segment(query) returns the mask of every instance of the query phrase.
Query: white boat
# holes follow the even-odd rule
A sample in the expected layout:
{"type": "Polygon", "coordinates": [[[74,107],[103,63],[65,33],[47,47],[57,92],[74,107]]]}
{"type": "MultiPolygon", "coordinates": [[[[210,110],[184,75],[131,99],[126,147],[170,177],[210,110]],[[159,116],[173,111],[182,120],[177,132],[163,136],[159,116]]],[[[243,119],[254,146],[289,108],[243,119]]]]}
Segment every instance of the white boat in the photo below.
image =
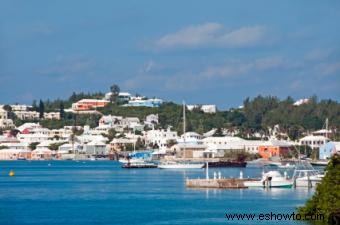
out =
{"type": "Polygon", "coordinates": [[[317,166],[327,166],[329,161],[327,160],[319,160],[317,161],[313,161],[309,162],[312,164],[310,165],[317,166]]]}
{"type": "Polygon", "coordinates": [[[123,164],[132,163],[143,163],[145,160],[141,158],[133,158],[129,159],[119,159],[119,162],[123,164]]]}
{"type": "Polygon", "coordinates": [[[302,161],[298,163],[295,170],[294,169],[293,179],[295,182],[295,186],[298,187],[315,187],[318,182],[319,184],[324,176],[325,175],[320,174],[319,171],[315,170],[309,162],[305,161],[302,161]]]}
{"type": "Polygon", "coordinates": [[[295,168],[295,165],[288,163],[284,165],[279,165],[278,167],[282,169],[291,169],[295,168]]]}
{"type": "Polygon", "coordinates": [[[276,171],[270,171],[268,172],[263,174],[262,179],[258,181],[245,181],[244,184],[245,186],[250,188],[255,187],[260,187],[265,188],[263,187],[278,188],[291,188],[293,185],[293,181],[289,179],[288,179],[284,176],[282,176],[280,172],[276,171]]]}
{"type": "Polygon", "coordinates": [[[200,169],[204,167],[206,165],[203,163],[194,163],[176,162],[165,162],[167,163],[162,163],[158,165],[158,168],[163,169],[200,169]]]}

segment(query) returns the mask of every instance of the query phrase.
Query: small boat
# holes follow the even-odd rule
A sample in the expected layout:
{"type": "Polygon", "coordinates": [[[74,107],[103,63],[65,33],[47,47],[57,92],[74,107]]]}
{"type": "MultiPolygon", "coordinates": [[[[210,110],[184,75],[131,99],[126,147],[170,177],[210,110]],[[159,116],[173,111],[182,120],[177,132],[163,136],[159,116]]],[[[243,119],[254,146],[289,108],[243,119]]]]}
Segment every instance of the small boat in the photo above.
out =
{"type": "Polygon", "coordinates": [[[263,174],[262,179],[257,181],[245,181],[244,184],[247,187],[251,188],[256,187],[260,187],[265,188],[263,187],[276,188],[291,188],[293,185],[293,181],[289,179],[288,179],[284,176],[282,176],[280,172],[276,171],[270,171],[268,172],[263,174]]]}
{"type": "Polygon", "coordinates": [[[133,168],[157,168],[157,165],[155,163],[149,162],[136,162],[132,163],[127,163],[122,165],[122,168],[132,169],[133,168]]]}
{"type": "Polygon", "coordinates": [[[323,160],[319,160],[317,161],[311,161],[310,164],[314,166],[327,166],[329,161],[323,160]]]}
{"type": "Polygon", "coordinates": [[[278,167],[282,169],[291,169],[295,168],[295,165],[288,163],[284,165],[279,165],[278,167]]]}
{"type": "Polygon", "coordinates": [[[246,167],[247,163],[247,162],[231,161],[217,161],[215,162],[208,162],[208,166],[212,168],[215,167],[246,167]]]}
{"type": "Polygon", "coordinates": [[[319,184],[324,176],[324,175],[319,173],[319,171],[314,169],[312,165],[307,161],[302,161],[298,163],[292,177],[295,182],[295,186],[298,187],[315,187],[318,182],[319,184]]]}
{"type": "Polygon", "coordinates": [[[174,162],[170,161],[172,162],[165,162],[158,165],[158,168],[163,169],[200,169],[204,167],[206,165],[203,163],[197,163],[179,162],[174,162]]]}

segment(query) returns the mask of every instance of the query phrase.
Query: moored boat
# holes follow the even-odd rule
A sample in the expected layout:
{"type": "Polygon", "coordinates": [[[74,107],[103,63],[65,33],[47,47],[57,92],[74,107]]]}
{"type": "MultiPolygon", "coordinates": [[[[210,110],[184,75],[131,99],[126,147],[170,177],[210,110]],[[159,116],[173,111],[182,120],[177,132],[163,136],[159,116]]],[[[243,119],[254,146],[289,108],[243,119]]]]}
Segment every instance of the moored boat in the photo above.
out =
{"type": "Polygon", "coordinates": [[[178,162],[166,162],[158,165],[158,168],[163,169],[200,169],[204,167],[206,165],[203,163],[196,163],[178,162]]]}
{"type": "Polygon", "coordinates": [[[260,187],[265,188],[263,187],[276,188],[291,188],[293,185],[293,181],[289,179],[288,179],[284,176],[282,176],[280,172],[276,171],[270,171],[268,172],[263,174],[262,179],[257,181],[245,181],[243,185],[249,188],[256,187],[260,187]]]}
{"type": "Polygon", "coordinates": [[[122,168],[126,168],[130,169],[135,168],[157,168],[157,164],[150,162],[133,162],[135,163],[130,163],[124,164],[123,163],[122,168]]]}

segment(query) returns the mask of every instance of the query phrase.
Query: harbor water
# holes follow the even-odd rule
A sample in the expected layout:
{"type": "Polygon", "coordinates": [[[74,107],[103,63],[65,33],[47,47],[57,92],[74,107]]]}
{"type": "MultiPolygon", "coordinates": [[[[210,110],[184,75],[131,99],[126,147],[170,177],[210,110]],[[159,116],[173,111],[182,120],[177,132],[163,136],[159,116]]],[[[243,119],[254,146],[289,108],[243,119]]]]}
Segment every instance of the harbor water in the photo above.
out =
{"type": "MultiPolygon", "coordinates": [[[[313,193],[313,189],[302,188],[293,189],[192,189],[185,187],[185,178],[205,177],[205,169],[191,170],[130,169],[122,169],[117,161],[0,161],[0,225],[7,225],[62,225],[139,224],[178,224],[182,225],[213,224],[305,224],[304,222],[291,220],[259,220],[255,221],[247,220],[227,220],[226,214],[246,213],[261,214],[273,213],[280,214],[289,214],[295,212],[297,207],[302,205],[313,193]],[[7,176],[10,170],[15,171],[15,176],[7,176]]],[[[244,177],[261,177],[262,168],[211,168],[209,172],[220,171],[224,177],[238,177],[241,169],[244,177]]]]}

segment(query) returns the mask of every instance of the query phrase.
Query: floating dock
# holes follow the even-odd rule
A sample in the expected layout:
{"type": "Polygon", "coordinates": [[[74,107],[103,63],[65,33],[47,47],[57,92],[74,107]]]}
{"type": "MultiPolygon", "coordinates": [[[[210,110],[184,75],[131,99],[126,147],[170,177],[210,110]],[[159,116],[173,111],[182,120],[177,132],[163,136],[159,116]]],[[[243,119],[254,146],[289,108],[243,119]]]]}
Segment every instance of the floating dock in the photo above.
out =
{"type": "Polygon", "coordinates": [[[222,178],[224,179],[187,179],[186,182],[186,186],[190,188],[213,188],[232,189],[238,189],[247,188],[244,184],[245,181],[255,181],[258,179],[254,179],[248,178],[244,179],[234,178],[226,179],[222,178]]]}

